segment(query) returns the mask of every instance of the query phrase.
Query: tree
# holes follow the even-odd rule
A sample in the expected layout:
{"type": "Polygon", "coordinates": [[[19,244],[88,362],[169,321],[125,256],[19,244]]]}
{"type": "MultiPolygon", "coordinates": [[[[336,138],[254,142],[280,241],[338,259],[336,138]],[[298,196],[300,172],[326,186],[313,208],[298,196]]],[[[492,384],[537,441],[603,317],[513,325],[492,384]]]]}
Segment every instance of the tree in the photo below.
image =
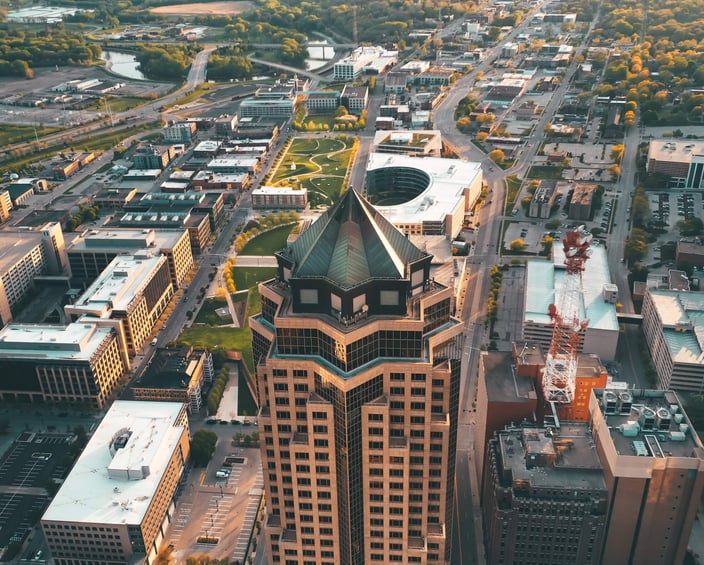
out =
{"type": "Polygon", "coordinates": [[[700,218],[696,217],[692,217],[678,222],[677,222],[676,226],[680,232],[681,236],[697,236],[701,234],[704,228],[704,224],[700,218]]]}
{"type": "Polygon", "coordinates": [[[524,241],[520,239],[516,239],[510,243],[510,247],[511,251],[522,251],[525,249],[526,245],[524,241]]]}
{"type": "Polygon", "coordinates": [[[505,161],[505,155],[503,151],[499,149],[495,149],[490,152],[488,156],[494,163],[501,164],[505,161]]]}
{"type": "Polygon", "coordinates": [[[625,150],[624,144],[616,144],[612,149],[610,154],[611,160],[615,163],[619,163],[621,160],[625,150]]]}
{"type": "Polygon", "coordinates": [[[608,167],[607,171],[611,174],[613,179],[615,179],[619,177],[621,173],[621,170],[619,165],[615,163],[608,167]]]}
{"type": "Polygon", "coordinates": [[[208,464],[215,452],[215,449],[218,437],[214,432],[201,429],[194,433],[190,443],[191,452],[191,456],[193,463],[196,467],[202,467],[208,464]]]}
{"type": "Polygon", "coordinates": [[[624,125],[628,127],[628,126],[632,126],[635,125],[636,120],[635,116],[635,112],[631,111],[626,111],[624,114],[624,125]]]}
{"type": "Polygon", "coordinates": [[[335,116],[336,117],[340,117],[348,115],[349,113],[348,109],[342,105],[341,105],[336,109],[335,116]]]}

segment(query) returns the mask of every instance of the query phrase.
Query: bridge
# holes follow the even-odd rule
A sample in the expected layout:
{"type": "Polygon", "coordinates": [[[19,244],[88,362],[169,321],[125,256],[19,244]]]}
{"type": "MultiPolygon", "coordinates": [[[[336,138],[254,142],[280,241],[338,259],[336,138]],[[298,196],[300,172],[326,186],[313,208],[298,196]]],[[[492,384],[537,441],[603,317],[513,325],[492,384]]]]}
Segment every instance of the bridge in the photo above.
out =
{"type": "Polygon", "coordinates": [[[642,325],[643,317],[639,314],[617,313],[617,321],[620,323],[638,325],[642,325]]]}

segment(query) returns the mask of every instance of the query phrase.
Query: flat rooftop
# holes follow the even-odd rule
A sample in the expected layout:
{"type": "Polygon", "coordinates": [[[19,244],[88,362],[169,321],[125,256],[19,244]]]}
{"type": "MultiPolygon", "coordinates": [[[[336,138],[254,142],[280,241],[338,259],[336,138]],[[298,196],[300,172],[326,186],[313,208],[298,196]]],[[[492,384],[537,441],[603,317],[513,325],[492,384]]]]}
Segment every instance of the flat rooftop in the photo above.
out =
{"type": "Polygon", "coordinates": [[[694,155],[704,155],[704,141],[684,140],[680,141],[670,140],[652,140],[649,145],[648,154],[648,160],[653,159],[659,161],[690,162],[694,155]]]}
{"type": "Polygon", "coordinates": [[[0,356],[6,359],[22,359],[88,361],[102,345],[112,332],[112,328],[86,323],[76,322],[67,325],[31,324],[22,324],[10,323],[0,331],[0,356]]]}
{"type": "Polygon", "coordinates": [[[504,470],[510,469],[513,483],[528,481],[532,487],[558,487],[566,490],[595,489],[606,490],[602,467],[597,455],[587,423],[568,423],[561,425],[560,429],[528,428],[508,429],[497,433],[498,447],[503,463],[504,470]]]}
{"type": "Polygon", "coordinates": [[[687,291],[661,290],[651,288],[649,290],[653,304],[661,321],[663,334],[674,362],[697,364],[704,364],[704,293],[687,291]]]}
{"type": "Polygon", "coordinates": [[[187,390],[191,379],[202,355],[202,351],[192,351],[188,347],[176,349],[158,349],[150,363],[140,377],[132,386],[133,388],[174,389],[187,390]]]}
{"type": "Polygon", "coordinates": [[[617,452],[620,456],[629,456],[663,458],[670,457],[701,457],[694,453],[695,448],[701,448],[702,444],[690,422],[676,393],[672,391],[635,389],[622,390],[594,389],[593,393],[598,400],[599,407],[604,417],[617,452]],[[612,393],[616,404],[609,409],[606,394],[612,393]],[[652,416],[655,426],[648,426],[645,421],[648,415],[652,416]],[[630,396],[630,404],[623,403],[624,395],[630,396]]]}
{"type": "Polygon", "coordinates": [[[484,372],[487,377],[485,380],[487,395],[490,402],[494,401],[522,403],[526,403],[536,399],[537,395],[532,378],[516,375],[512,352],[483,352],[480,358],[484,368],[484,372]]]}
{"type": "Polygon", "coordinates": [[[140,524],[153,500],[173,452],[178,446],[184,427],[177,424],[184,404],[176,402],[144,402],[119,400],[114,402],[43,516],[43,521],[79,522],[122,525],[127,524],[140,524]],[[124,447],[115,450],[116,438],[125,438],[124,447]]]}
{"type": "Polygon", "coordinates": [[[367,166],[367,172],[385,168],[410,168],[422,171],[428,176],[428,185],[419,195],[407,202],[393,206],[375,206],[375,208],[391,222],[395,224],[419,223],[425,221],[441,222],[460,205],[464,206],[465,190],[472,186],[482,175],[480,164],[461,160],[432,157],[416,157],[374,152],[369,155],[367,166]]]}
{"type": "MultiPolygon", "coordinates": [[[[582,273],[582,289],[578,315],[581,320],[588,320],[588,329],[594,329],[618,331],[618,324],[615,305],[605,301],[602,294],[604,285],[612,282],[608,266],[606,250],[603,246],[592,246],[590,256],[582,273]]],[[[557,244],[553,248],[553,261],[531,260],[527,261],[524,320],[548,325],[552,323],[548,313],[549,305],[555,303],[555,292],[562,286],[565,276],[563,248],[557,244]]]]}
{"type": "Polygon", "coordinates": [[[68,243],[67,252],[79,252],[112,250],[123,253],[130,250],[145,249],[172,249],[182,237],[185,230],[181,229],[146,229],[116,228],[102,229],[98,228],[85,231],[68,243]]]}
{"type": "Polygon", "coordinates": [[[36,247],[41,245],[41,233],[32,233],[26,235],[20,232],[0,232],[0,272],[6,273],[36,247]]]}
{"type": "Polygon", "coordinates": [[[166,259],[162,256],[152,257],[145,254],[130,256],[118,256],[111,262],[94,282],[89,287],[70,309],[78,312],[83,310],[87,313],[97,313],[107,316],[114,310],[126,310],[161,263],[166,259]]]}

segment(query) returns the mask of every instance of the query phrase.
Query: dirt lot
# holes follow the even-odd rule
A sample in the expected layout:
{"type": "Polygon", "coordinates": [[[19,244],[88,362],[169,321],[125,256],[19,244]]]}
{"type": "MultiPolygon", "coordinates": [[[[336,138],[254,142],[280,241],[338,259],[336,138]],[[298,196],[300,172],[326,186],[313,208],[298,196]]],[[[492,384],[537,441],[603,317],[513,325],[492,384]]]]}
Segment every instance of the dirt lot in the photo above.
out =
{"type": "Polygon", "coordinates": [[[163,15],[188,16],[193,16],[210,14],[223,15],[235,15],[250,10],[253,6],[251,2],[245,1],[225,1],[221,2],[199,3],[162,6],[150,9],[151,13],[163,15]]]}

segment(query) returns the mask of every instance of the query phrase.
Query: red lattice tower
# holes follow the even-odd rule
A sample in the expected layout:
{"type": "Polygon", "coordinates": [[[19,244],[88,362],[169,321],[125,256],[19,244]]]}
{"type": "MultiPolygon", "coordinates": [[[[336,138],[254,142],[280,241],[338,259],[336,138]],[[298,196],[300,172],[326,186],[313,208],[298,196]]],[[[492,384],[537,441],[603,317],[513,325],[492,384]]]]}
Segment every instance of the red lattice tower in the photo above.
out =
{"type": "Polygon", "coordinates": [[[546,401],[561,404],[569,404],[573,402],[577,367],[577,356],[581,333],[587,326],[587,320],[579,320],[579,313],[582,291],[582,273],[590,253],[591,235],[584,233],[584,229],[581,225],[578,229],[568,231],[563,241],[563,249],[565,257],[565,275],[562,286],[555,291],[555,303],[550,305],[548,312],[553,323],[553,333],[546,360],[543,376],[543,390],[546,401]]]}

